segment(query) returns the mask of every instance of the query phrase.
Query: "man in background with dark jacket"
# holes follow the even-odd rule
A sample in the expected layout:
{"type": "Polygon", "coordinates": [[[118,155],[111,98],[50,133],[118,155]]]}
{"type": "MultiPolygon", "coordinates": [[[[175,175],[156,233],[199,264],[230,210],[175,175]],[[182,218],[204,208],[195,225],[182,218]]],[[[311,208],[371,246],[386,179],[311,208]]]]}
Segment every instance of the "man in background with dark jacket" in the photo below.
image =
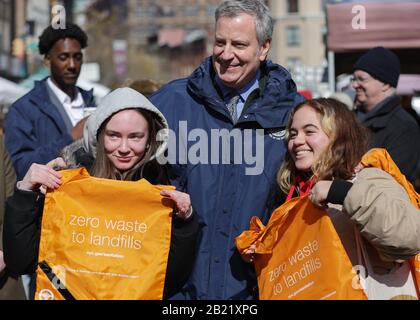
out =
{"type": "Polygon", "coordinates": [[[420,129],[414,118],[406,111],[402,108],[400,99],[396,94],[396,89],[400,73],[400,62],[398,58],[392,51],[382,47],[375,47],[360,57],[354,66],[354,70],[352,82],[353,87],[356,91],[357,116],[364,125],[372,131],[372,138],[370,146],[373,148],[378,147],[387,149],[393,159],[407,179],[413,182],[415,178],[416,168],[420,158],[420,129]]]}
{"type": "Polygon", "coordinates": [[[6,147],[11,156],[18,180],[22,179],[32,163],[45,164],[57,157],[63,147],[82,137],[83,128],[85,120],[84,115],[84,110],[89,107],[94,107],[94,100],[92,91],[87,92],[75,86],[79,76],[83,60],[82,49],[87,47],[87,34],[76,25],[68,23],[65,29],[56,29],[50,26],[45,29],[39,39],[39,53],[44,56],[44,63],[50,70],[50,77],[36,83],[34,89],[14,103],[8,112],[5,124],[6,147]]]}
{"type": "Polygon", "coordinates": [[[169,141],[170,148],[168,156],[171,182],[181,190],[189,193],[202,225],[201,240],[196,252],[196,262],[190,279],[175,299],[255,299],[258,294],[253,266],[244,262],[235,248],[235,237],[248,228],[251,217],[256,215],[266,222],[278,202],[276,176],[285,154],[284,132],[289,112],[295,105],[304,100],[298,93],[289,72],[282,67],[267,60],[273,32],[273,20],[266,5],[257,0],[235,1],[224,1],[216,11],[216,26],[213,56],[208,58],[187,78],[175,80],[164,87],[150,98],[166,117],[176,140],[169,141]]]}

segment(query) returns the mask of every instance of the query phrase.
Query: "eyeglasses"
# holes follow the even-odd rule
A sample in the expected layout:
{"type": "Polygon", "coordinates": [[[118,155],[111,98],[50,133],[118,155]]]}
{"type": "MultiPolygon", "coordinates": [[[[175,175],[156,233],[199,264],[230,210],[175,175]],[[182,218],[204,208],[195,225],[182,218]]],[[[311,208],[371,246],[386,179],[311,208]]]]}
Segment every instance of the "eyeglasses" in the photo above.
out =
{"type": "Polygon", "coordinates": [[[350,80],[352,83],[355,82],[363,84],[366,83],[372,79],[374,78],[370,77],[362,77],[358,76],[360,77],[353,76],[350,80]]]}

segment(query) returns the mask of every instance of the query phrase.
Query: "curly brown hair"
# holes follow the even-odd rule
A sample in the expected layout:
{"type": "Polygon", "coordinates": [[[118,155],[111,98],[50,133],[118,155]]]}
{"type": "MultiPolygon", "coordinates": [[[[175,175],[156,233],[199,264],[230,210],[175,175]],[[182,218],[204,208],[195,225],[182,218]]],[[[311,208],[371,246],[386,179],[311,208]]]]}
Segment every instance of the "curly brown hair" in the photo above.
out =
{"type": "MultiPolygon", "coordinates": [[[[305,106],[312,107],[320,116],[320,121],[322,129],[329,138],[331,142],[327,148],[312,166],[312,174],[316,180],[330,180],[338,178],[348,180],[354,176],[354,170],[368,149],[369,137],[369,131],[362,125],[357,120],[354,114],[348,110],[347,106],[338,100],[329,98],[319,98],[306,101],[295,107],[291,113],[286,130],[287,134],[287,140],[289,140],[289,133],[295,112],[305,106]]],[[[286,157],[278,173],[277,178],[278,183],[282,191],[286,193],[289,191],[292,180],[298,173],[289,152],[286,157]]]]}

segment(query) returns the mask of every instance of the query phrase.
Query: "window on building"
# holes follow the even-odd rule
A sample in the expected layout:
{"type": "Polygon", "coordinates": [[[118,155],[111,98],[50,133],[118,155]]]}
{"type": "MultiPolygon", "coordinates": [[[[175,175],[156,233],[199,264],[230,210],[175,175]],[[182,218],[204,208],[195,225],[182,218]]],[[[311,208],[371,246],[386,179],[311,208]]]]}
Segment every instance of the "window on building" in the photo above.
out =
{"type": "Polygon", "coordinates": [[[167,6],[163,6],[161,12],[162,10],[162,14],[161,15],[165,17],[174,17],[176,14],[175,8],[173,7],[167,6]]]}
{"type": "Polygon", "coordinates": [[[286,63],[287,67],[292,68],[300,65],[301,63],[301,62],[300,58],[296,57],[288,57],[286,61],[286,63]]]}
{"type": "Polygon", "coordinates": [[[288,0],[287,3],[287,12],[290,13],[298,13],[299,11],[298,0],[288,0]]]}
{"type": "Polygon", "coordinates": [[[209,16],[214,16],[216,10],[218,6],[219,5],[211,4],[207,4],[206,7],[206,15],[209,16]]]}
{"type": "Polygon", "coordinates": [[[138,17],[147,17],[148,15],[148,13],[146,9],[142,7],[136,7],[135,16],[138,17]]]}
{"type": "Polygon", "coordinates": [[[199,12],[199,8],[198,5],[190,5],[185,7],[185,16],[191,17],[194,16],[198,16],[199,12]]]}
{"type": "Polygon", "coordinates": [[[12,7],[11,1],[7,0],[0,0],[0,52],[7,53],[12,49],[10,48],[11,42],[11,27],[12,23],[11,12],[11,5],[12,7]]]}
{"type": "Polygon", "coordinates": [[[297,26],[290,26],[286,28],[287,36],[287,45],[290,46],[299,46],[300,44],[300,28],[297,26]]]}

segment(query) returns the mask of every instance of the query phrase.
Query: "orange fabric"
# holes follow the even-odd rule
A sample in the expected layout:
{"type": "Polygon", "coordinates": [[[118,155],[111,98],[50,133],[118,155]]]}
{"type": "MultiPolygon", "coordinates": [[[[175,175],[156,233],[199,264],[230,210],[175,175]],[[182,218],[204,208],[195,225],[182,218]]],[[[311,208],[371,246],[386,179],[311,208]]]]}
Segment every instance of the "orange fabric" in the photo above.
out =
{"type": "MultiPolygon", "coordinates": [[[[376,148],[371,150],[362,158],[361,162],[364,167],[373,167],[381,169],[389,173],[406,191],[409,197],[412,204],[418,209],[420,209],[420,194],[418,194],[413,186],[406,178],[401,172],[398,167],[392,159],[388,152],[384,149],[380,148],[376,148]]],[[[412,269],[416,284],[417,292],[420,297],[420,254],[419,254],[410,260],[412,269]]]]}
{"type": "Polygon", "coordinates": [[[296,299],[300,300],[309,299],[353,299],[362,300],[367,298],[358,281],[358,277],[352,269],[352,265],[326,211],[315,207],[306,196],[294,198],[287,202],[274,211],[266,228],[257,217],[252,217],[250,230],[246,231],[236,238],[236,245],[241,254],[252,244],[256,241],[256,252],[255,265],[258,281],[260,299],[281,300],[296,299]]]}
{"type": "Polygon", "coordinates": [[[402,173],[389,154],[385,149],[379,148],[372,149],[363,156],[361,162],[364,167],[373,167],[381,169],[385,171],[391,175],[400,185],[404,187],[408,194],[412,203],[416,208],[420,208],[420,195],[416,192],[414,187],[406,178],[402,173]]]}
{"type": "MultiPolygon", "coordinates": [[[[39,270],[37,270],[37,291],[35,296],[35,300],[64,300],[64,297],[61,295],[57,289],[43,273],[39,273],[39,270]]],[[[57,277],[57,279],[56,284],[59,285],[59,281],[57,277]]]]}
{"type": "Polygon", "coordinates": [[[76,299],[162,299],[171,237],[172,203],[159,194],[162,189],[175,189],[171,186],[153,186],[144,179],[134,182],[120,181],[91,177],[84,168],[62,171],[62,185],[59,189],[47,193],[43,213],[39,257],[38,262],[45,261],[53,270],[59,281],[50,281],[39,266],[37,272],[37,290],[35,298],[40,299],[48,297],[52,294],[55,299],[63,299],[62,295],[57,292],[54,283],[63,284],[76,299]]]}
{"type": "Polygon", "coordinates": [[[291,187],[288,194],[286,198],[286,202],[287,201],[293,198],[297,185],[299,192],[299,196],[303,196],[309,194],[311,190],[314,183],[314,179],[310,179],[306,181],[302,180],[302,178],[298,176],[293,179],[293,181],[291,187]]]}
{"type": "MultiPolygon", "coordinates": [[[[267,225],[263,225],[257,217],[252,217],[250,230],[244,232],[236,238],[236,246],[242,255],[254,242],[256,245],[255,269],[257,273],[260,299],[368,299],[358,283],[358,278],[353,271],[351,263],[326,211],[313,206],[306,196],[291,199],[274,211],[267,225]]],[[[379,168],[389,173],[406,189],[411,201],[416,208],[420,207],[420,196],[402,174],[385,149],[372,149],[362,159],[363,166],[379,168]]],[[[420,287],[420,254],[410,261],[416,281],[418,290],[420,287]]]]}

